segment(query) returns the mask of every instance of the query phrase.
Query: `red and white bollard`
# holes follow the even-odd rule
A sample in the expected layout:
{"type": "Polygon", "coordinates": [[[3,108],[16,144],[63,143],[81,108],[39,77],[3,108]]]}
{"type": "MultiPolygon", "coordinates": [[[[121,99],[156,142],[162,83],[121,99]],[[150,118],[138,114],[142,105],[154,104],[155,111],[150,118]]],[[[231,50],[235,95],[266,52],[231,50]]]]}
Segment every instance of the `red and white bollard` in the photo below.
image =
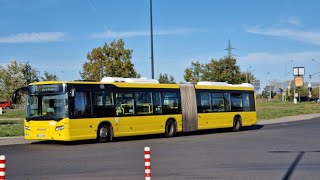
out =
{"type": "Polygon", "coordinates": [[[151,169],[150,166],[151,168],[150,154],[151,156],[150,151],[150,147],[146,147],[144,148],[145,160],[145,180],[151,180],[151,169]]]}
{"type": "Polygon", "coordinates": [[[0,155],[0,180],[5,180],[5,156],[4,155],[0,155]]]}

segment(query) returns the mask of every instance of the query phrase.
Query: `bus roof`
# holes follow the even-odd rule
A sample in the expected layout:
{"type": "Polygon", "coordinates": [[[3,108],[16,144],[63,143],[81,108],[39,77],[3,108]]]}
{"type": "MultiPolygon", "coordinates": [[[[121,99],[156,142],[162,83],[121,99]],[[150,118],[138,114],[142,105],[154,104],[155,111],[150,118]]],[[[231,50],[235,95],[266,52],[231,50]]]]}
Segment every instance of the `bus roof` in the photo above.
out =
{"type": "Polygon", "coordinates": [[[180,85],[176,84],[159,84],[143,83],[139,83],[121,82],[97,82],[79,81],[43,81],[41,82],[36,82],[29,84],[32,85],[38,85],[57,84],[89,84],[112,84],[118,87],[122,88],[126,87],[131,88],[169,88],[178,89],[180,85]]]}
{"type": "MultiPolygon", "coordinates": [[[[131,78],[109,77],[104,77],[101,82],[85,81],[77,80],[79,81],[48,81],[36,82],[29,84],[31,85],[60,84],[112,84],[118,87],[123,88],[127,87],[128,88],[169,88],[178,89],[180,85],[178,84],[160,84],[158,80],[142,78],[131,78]]],[[[254,89],[253,85],[248,83],[236,84],[229,84],[225,82],[215,82],[205,81],[201,81],[196,84],[193,85],[195,85],[195,89],[206,89],[227,90],[246,90],[253,91],[254,89]]]]}
{"type": "Polygon", "coordinates": [[[200,81],[195,85],[196,89],[209,89],[226,90],[247,90],[252,91],[254,90],[254,86],[253,85],[249,83],[235,84],[229,84],[225,82],[214,82],[204,81],[200,81]]]}

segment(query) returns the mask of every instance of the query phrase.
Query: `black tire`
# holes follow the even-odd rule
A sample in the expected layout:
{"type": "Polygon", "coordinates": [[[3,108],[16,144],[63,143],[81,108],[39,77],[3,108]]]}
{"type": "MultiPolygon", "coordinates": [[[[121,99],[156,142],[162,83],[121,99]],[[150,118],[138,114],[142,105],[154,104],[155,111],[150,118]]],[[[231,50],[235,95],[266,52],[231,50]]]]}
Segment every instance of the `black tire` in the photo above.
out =
{"type": "Polygon", "coordinates": [[[104,142],[108,142],[112,141],[112,135],[111,126],[108,124],[103,124],[99,126],[97,134],[97,141],[100,143],[104,142]]]}
{"type": "Polygon", "coordinates": [[[234,118],[233,127],[232,131],[233,130],[235,132],[239,131],[240,129],[241,131],[242,124],[241,117],[238,116],[234,118]]]}
{"type": "Polygon", "coordinates": [[[174,121],[173,120],[169,120],[166,124],[165,131],[165,137],[170,138],[168,137],[173,137],[175,135],[176,131],[176,126],[174,121]]]}

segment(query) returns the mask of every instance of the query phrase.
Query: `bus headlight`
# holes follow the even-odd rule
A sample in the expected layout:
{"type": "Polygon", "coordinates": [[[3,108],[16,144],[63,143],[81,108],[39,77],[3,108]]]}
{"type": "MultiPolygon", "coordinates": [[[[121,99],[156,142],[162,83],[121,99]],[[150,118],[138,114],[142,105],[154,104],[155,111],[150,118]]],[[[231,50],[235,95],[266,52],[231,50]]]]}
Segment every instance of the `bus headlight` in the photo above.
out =
{"type": "Polygon", "coordinates": [[[30,130],[30,127],[29,126],[25,126],[25,130],[30,130]]]}
{"type": "Polygon", "coordinates": [[[55,131],[60,131],[64,129],[64,126],[57,126],[55,129],[55,131]]]}

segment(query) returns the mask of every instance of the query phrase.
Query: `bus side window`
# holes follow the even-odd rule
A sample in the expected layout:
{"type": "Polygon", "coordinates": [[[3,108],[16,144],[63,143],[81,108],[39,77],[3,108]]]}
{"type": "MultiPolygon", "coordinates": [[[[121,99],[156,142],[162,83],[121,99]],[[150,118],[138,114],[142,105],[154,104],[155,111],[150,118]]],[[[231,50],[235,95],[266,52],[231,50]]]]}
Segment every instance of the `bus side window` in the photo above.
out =
{"type": "Polygon", "coordinates": [[[152,110],[153,110],[152,106],[151,97],[151,92],[136,92],[135,95],[135,99],[136,107],[135,112],[136,110],[136,114],[152,114],[152,110]]]}
{"type": "Polygon", "coordinates": [[[241,93],[231,93],[231,111],[235,111],[233,112],[239,111],[243,111],[243,105],[241,93]]]}
{"type": "Polygon", "coordinates": [[[230,112],[231,110],[231,106],[230,93],[224,93],[224,101],[225,111],[226,111],[230,112]]]}
{"type": "Polygon", "coordinates": [[[242,94],[243,110],[246,111],[255,111],[255,103],[254,94],[253,92],[249,92],[247,93],[242,93],[242,94]]]}
{"type": "Polygon", "coordinates": [[[74,116],[79,117],[87,117],[93,115],[91,114],[90,93],[88,92],[76,92],[75,95],[75,103],[74,116]]]}
{"type": "Polygon", "coordinates": [[[117,92],[115,96],[116,108],[116,114],[117,116],[128,115],[134,115],[134,102],[133,93],[127,92],[117,92]]]}
{"type": "Polygon", "coordinates": [[[197,100],[198,112],[201,113],[211,112],[212,111],[211,106],[210,93],[208,92],[198,92],[197,100]]]}
{"type": "Polygon", "coordinates": [[[175,92],[162,92],[162,98],[163,110],[163,114],[177,114],[179,113],[179,109],[178,94],[175,92]]]}
{"type": "Polygon", "coordinates": [[[243,110],[246,111],[250,111],[250,105],[249,94],[247,93],[243,93],[242,96],[243,106],[243,110]]]}
{"type": "Polygon", "coordinates": [[[249,93],[249,99],[250,107],[250,111],[255,111],[255,97],[253,92],[249,93]]]}
{"type": "Polygon", "coordinates": [[[153,107],[153,114],[162,114],[162,107],[161,100],[161,96],[160,92],[154,92],[152,93],[153,107]]]}
{"type": "Polygon", "coordinates": [[[212,107],[212,111],[215,112],[220,112],[225,111],[224,104],[224,98],[222,93],[216,92],[215,93],[211,93],[212,107]]]}
{"type": "Polygon", "coordinates": [[[116,112],[116,110],[113,104],[112,95],[112,93],[110,92],[100,91],[98,92],[94,92],[93,95],[93,106],[94,116],[99,117],[111,117],[115,116],[116,112]]]}

